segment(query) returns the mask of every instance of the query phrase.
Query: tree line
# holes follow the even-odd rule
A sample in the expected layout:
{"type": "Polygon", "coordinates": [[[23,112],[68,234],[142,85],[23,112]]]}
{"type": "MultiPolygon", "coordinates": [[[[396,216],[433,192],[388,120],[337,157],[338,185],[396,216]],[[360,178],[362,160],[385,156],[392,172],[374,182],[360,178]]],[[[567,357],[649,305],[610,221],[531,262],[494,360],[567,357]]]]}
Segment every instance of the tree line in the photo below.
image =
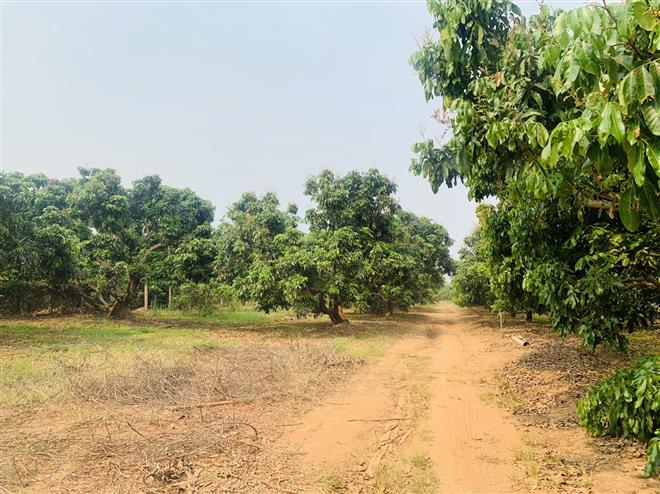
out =
{"type": "Polygon", "coordinates": [[[91,311],[121,318],[156,297],[166,305],[189,309],[210,308],[229,299],[255,303],[262,310],[290,309],[299,316],[326,314],[334,324],[345,321],[344,309],[389,314],[432,299],[454,267],[448,250],[452,242],[445,228],[425,218],[403,210],[395,198],[396,184],[375,169],[338,176],[327,170],[305,182],[305,193],[314,204],[304,215],[305,232],[295,204],[281,209],[277,195],[247,193],[231,206],[217,228],[213,226],[214,206],[188,189],[176,189],[163,184],[158,176],[147,176],[124,188],[118,174],[112,169],[79,168],[80,177],[60,180],[38,175],[0,174],[0,307],[4,313],[91,311]]]}

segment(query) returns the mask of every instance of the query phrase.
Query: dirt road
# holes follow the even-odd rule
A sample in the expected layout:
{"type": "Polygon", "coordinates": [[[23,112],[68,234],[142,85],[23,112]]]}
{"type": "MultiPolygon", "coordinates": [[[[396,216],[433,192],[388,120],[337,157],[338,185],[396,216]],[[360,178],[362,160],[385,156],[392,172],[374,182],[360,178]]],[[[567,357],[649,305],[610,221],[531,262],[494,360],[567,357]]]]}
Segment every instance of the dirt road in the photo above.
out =
{"type": "Polygon", "coordinates": [[[489,399],[493,373],[520,351],[508,342],[474,330],[469,313],[450,305],[435,310],[430,323],[420,325],[419,331],[397,341],[385,356],[319,407],[305,415],[302,424],[281,440],[289,446],[304,453],[303,460],[311,468],[331,476],[339,472],[351,472],[372,479],[389,457],[409,456],[428,459],[439,487],[444,492],[507,492],[513,489],[511,479],[515,473],[514,451],[523,445],[521,435],[503,410],[489,399]]]}
{"type": "MultiPolygon", "coordinates": [[[[300,453],[300,461],[313,480],[306,492],[457,493],[502,493],[518,491],[622,492],[648,492],[635,488],[622,476],[588,476],[577,489],[562,489],[561,470],[556,483],[550,482],[534,449],[536,442],[545,432],[524,427],[502,405],[503,393],[497,378],[498,371],[530,350],[519,347],[499,332],[480,326],[480,316],[447,303],[424,314],[426,319],[418,324],[419,330],[397,340],[385,356],[359,374],[323,403],[303,416],[302,423],[281,438],[278,445],[300,453]],[[592,483],[602,477],[602,485],[592,483]]],[[[554,446],[587,449],[588,438],[583,434],[553,435],[554,446]]]]}

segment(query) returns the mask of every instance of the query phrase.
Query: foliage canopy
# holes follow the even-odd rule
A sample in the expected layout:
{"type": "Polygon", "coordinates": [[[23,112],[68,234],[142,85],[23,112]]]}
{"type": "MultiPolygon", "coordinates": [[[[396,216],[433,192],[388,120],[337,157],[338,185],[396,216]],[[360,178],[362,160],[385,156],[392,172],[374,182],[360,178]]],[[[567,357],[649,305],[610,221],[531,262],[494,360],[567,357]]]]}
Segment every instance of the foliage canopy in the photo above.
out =
{"type": "Polygon", "coordinates": [[[8,173],[0,175],[0,242],[4,246],[0,253],[0,305],[7,311],[29,311],[42,306],[45,299],[49,306],[82,306],[111,315],[122,315],[134,304],[139,287],[147,281],[159,282],[164,286],[205,276],[185,266],[190,255],[202,255],[204,250],[201,246],[210,235],[213,207],[188,189],[175,189],[162,185],[159,176],[149,176],[137,181],[128,190],[121,185],[121,180],[114,170],[80,168],[80,178],[62,180],[50,179],[41,174],[26,176],[19,173],[8,173]]]}
{"type": "Polygon", "coordinates": [[[428,301],[444,282],[444,275],[452,272],[453,265],[448,251],[451,241],[445,229],[429,220],[403,211],[395,198],[396,184],[373,168],[364,173],[350,172],[342,178],[327,170],[305,182],[305,192],[314,203],[305,215],[310,230],[306,233],[297,228],[296,208],[290,205],[287,211],[279,211],[279,202],[272,193],[259,198],[253,194],[247,194],[230,208],[218,234],[219,244],[216,268],[221,283],[231,283],[244,300],[255,300],[262,310],[269,311],[279,308],[291,308],[298,315],[327,314],[334,324],[346,320],[342,309],[349,307],[368,312],[391,313],[396,309],[406,310],[412,305],[428,301]]]}
{"type": "Polygon", "coordinates": [[[438,39],[428,39],[410,59],[418,73],[427,99],[441,97],[443,106],[438,120],[452,129],[451,139],[441,145],[431,139],[415,144],[411,171],[428,179],[434,191],[443,183],[450,187],[460,180],[468,186],[470,196],[478,200],[495,195],[500,203],[488,218],[481,235],[488,238],[489,280],[497,309],[509,308],[515,292],[527,297],[526,305],[544,306],[560,334],[578,333],[590,348],[605,342],[624,349],[624,332],[653,323],[660,300],[659,160],[658,95],[660,91],[660,21],[658,0],[633,0],[621,4],[591,5],[564,12],[542,7],[540,14],[527,20],[509,0],[429,1],[438,39]]]}
{"type": "Polygon", "coordinates": [[[578,403],[578,416],[590,435],[597,436],[609,435],[616,436],[632,436],[644,442],[649,442],[648,453],[648,461],[645,471],[647,476],[660,474],[660,457],[658,448],[660,439],[660,356],[651,356],[641,360],[631,367],[618,370],[591,389],[578,403]]]}

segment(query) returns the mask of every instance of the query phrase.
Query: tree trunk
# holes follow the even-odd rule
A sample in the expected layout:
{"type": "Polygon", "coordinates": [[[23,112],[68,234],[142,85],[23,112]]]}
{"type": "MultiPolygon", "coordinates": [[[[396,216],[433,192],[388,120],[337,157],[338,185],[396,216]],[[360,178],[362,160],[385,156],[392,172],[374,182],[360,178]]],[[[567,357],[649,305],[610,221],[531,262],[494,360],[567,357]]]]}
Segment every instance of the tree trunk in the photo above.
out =
{"type": "Polygon", "coordinates": [[[147,311],[148,311],[149,307],[148,306],[148,290],[149,292],[148,286],[148,282],[145,281],[144,286],[144,310],[147,311]]]}
{"type": "MultiPolygon", "coordinates": [[[[131,315],[131,305],[138,291],[140,283],[140,278],[135,274],[131,274],[127,288],[126,295],[116,302],[116,306],[112,314],[116,318],[129,318],[131,315]]],[[[148,299],[148,288],[145,283],[145,293],[148,299]]]]}
{"type": "Polygon", "coordinates": [[[330,309],[328,309],[327,314],[330,318],[332,323],[336,325],[336,324],[340,324],[346,322],[346,320],[342,315],[341,311],[340,313],[341,308],[340,306],[338,307],[334,307],[330,309]]]}
{"type": "Polygon", "coordinates": [[[388,300],[385,305],[385,315],[386,317],[390,317],[393,315],[394,311],[394,306],[393,302],[388,300]]]}
{"type": "MultiPolygon", "coordinates": [[[[172,287],[170,284],[168,287],[168,300],[167,304],[168,310],[171,310],[172,306],[172,287]]],[[[169,244],[167,249],[168,259],[171,255],[171,247],[169,244]]]]}
{"type": "Polygon", "coordinates": [[[530,310],[529,309],[526,313],[526,320],[527,322],[531,322],[533,319],[533,312],[530,310]]]}
{"type": "Polygon", "coordinates": [[[323,313],[329,316],[333,324],[340,324],[348,321],[346,319],[344,316],[343,309],[341,303],[336,301],[329,307],[327,303],[323,294],[318,294],[318,309],[323,313]]]}
{"type": "Polygon", "coordinates": [[[131,317],[131,310],[129,304],[120,304],[112,311],[111,317],[117,319],[127,319],[131,317]]]}
{"type": "Polygon", "coordinates": [[[330,318],[332,323],[336,325],[341,323],[348,322],[344,315],[343,309],[340,302],[335,302],[332,306],[328,308],[324,307],[324,311],[330,318]]]}

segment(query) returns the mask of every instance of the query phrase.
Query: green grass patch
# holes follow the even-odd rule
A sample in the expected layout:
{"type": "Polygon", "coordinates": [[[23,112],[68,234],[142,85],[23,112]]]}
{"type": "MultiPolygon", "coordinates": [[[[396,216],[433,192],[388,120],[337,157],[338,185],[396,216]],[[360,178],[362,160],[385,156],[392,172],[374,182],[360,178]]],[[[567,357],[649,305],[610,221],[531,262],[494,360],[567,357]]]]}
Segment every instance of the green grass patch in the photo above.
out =
{"type": "Polygon", "coordinates": [[[114,348],[143,346],[151,348],[173,349],[218,343],[219,337],[211,332],[188,328],[170,328],[130,325],[104,319],[80,319],[70,318],[61,320],[26,322],[0,322],[0,345],[11,347],[34,347],[46,351],[74,351],[100,345],[114,348]]]}
{"type": "Polygon", "coordinates": [[[410,462],[413,467],[423,470],[428,470],[431,466],[431,462],[430,458],[426,455],[419,453],[417,453],[410,458],[410,462]]]}
{"type": "Polygon", "coordinates": [[[385,336],[377,336],[370,339],[358,338],[351,336],[339,336],[331,339],[332,348],[337,354],[366,359],[371,359],[381,357],[386,353],[388,344],[385,336]]]}
{"type": "Polygon", "coordinates": [[[215,326],[236,327],[270,323],[279,321],[289,313],[285,311],[277,311],[269,313],[261,312],[250,306],[238,306],[230,308],[218,308],[213,313],[207,314],[202,312],[188,311],[173,311],[160,309],[152,310],[145,314],[135,315],[140,320],[148,321],[151,320],[158,320],[176,322],[184,322],[190,324],[195,324],[202,327],[215,326]]]}

